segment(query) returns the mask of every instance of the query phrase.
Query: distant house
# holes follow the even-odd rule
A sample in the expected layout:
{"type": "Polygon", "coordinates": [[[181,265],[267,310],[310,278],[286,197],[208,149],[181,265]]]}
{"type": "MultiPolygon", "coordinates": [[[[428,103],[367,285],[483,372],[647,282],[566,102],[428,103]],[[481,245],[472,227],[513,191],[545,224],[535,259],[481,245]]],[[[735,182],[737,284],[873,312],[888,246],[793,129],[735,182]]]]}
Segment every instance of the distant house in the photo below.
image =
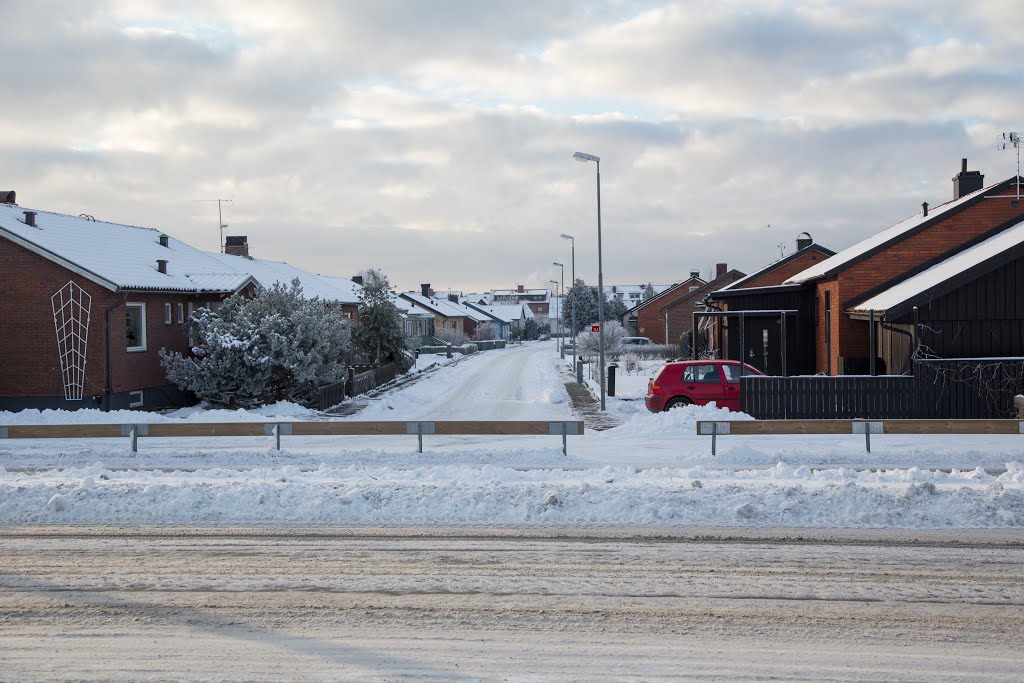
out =
{"type": "Polygon", "coordinates": [[[505,340],[509,339],[513,330],[522,329],[525,324],[526,320],[534,318],[534,314],[527,304],[523,303],[517,304],[483,305],[466,302],[466,307],[477,311],[487,316],[487,321],[495,325],[499,331],[499,338],[505,340]]]}
{"type": "Polygon", "coordinates": [[[420,292],[407,292],[397,295],[420,309],[429,313],[434,316],[435,331],[444,330],[456,331],[471,336],[475,330],[475,320],[470,319],[468,311],[457,303],[444,299],[435,298],[428,284],[423,284],[420,292]]]}
{"type": "Polygon", "coordinates": [[[539,289],[527,289],[522,285],[517,285],[517,289],[511,290],[494,289],[490,292],[488,304],[499,305],[525,303],[536,317],[547,318],[550,314],[550,304],[551,292],[547,288],[539,289]]]}
{"type": "Polygon", "coordinates": [[[235,268],[156,229],[117,224],[93,219],[19,207],[11,198],[0,206],[0,288],[6,296],[0,297],[0,410],[97,407],[106,409],[151,408],[183,404],[187,398],[167,380],[157,352],[162,348],[187,354],[189,343],[181,323],[198,307],[216,308],[226,296],[254,288],[257,280],[246,271],[235,268]]]}
{"type": "MultiPolygon", "coordinates": [[[[699,271],[691,270],[687,278],[671,286],[662,286],[659,293],[656,288],[655,297],[642,301],[643,288],[639,287],[627,289],[613,286],[613,297],[622,294],[623,301],[638,302],[626,311],[622,318],[623,325],[631,335],[648,337],[656,344],[677,343],[681,334],[692,326],[687,324],[677,315],[677,322],[683,321],[683,327],[671,324],[665,313],[669,304],[683,298],[689,298],[698,301],[689,295],[707,283],[699,275],[699,271]]],[[[718,264],[717,278],[726,274],[727,268],[725,264],[718,264]]]]}

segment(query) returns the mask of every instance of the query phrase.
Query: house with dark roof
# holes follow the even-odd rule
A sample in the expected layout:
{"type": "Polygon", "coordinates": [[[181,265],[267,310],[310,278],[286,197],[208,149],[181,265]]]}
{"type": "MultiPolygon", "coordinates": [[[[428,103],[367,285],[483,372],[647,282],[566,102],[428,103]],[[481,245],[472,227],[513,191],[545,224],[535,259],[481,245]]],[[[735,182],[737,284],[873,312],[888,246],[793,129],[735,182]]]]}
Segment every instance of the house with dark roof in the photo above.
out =
{"type": "Polygon", "coordinates": [[[953,200],[932,208],[926,202],[915,214],[876,234],[787,277],[781,284],[744,288],[740,282],[711,296],[729,313],[725,324],[734,326],[726,351],[731,358],[755,359],[767,356],[769,374],[895,374],[913,371],[911,354],[921,346],[929,355],[950,358],[976,358],[1007,355],[1020,356],[1024,345],[1024,286],[1024,268],[1021,264],[1024,210],[1016,176],[986,187],[982,173],[968,170],[964,159],[959,173],[953,177],[953,200]],[[758,321],[760,333],[750,328],[750,320],[758,321]],[[776,365],[782,359],[789,360],[784,370],[776,365]],[[736,327],[739,313],[746,324],[736,327]]]}
{"type": "Polygon", "coordinates": [[[253,289],[257,281],[248,273],[226,265],[210,255],[155,229],[105,222],[86,215],[74,216],[20,207],[10,200],[0,205],[0,315],[4,331],[0,336],[0,410],[96,407],[107,409],[150,408],[183,404],[187,398],[167,380],[159,358],[160,348],[187,353],[189,344],[182,325],[194,308],[215,307],[228,295],[253,289]]]}
{"type": "MultiPolygon", "coordinates": [[[[630,295],[636,294],[636,298],[629,301],[639,301],[626,310],[621,319],[623,325],[631,335],[648,337],[656,344],[677,343],[683,330],[670,329],[670,320],[663,315],[670,303],[685,298],[707,282],[701,278],[698,270],[691,270],[688,277],[668,287],[655,288],[655,295],[649,299],[641,300],[642,287],[637,287],[636,292],[629,292],[630,295]]],[[[716,269],[716,279],[727,272],[727,264],[717,264],[716,269]]]]}

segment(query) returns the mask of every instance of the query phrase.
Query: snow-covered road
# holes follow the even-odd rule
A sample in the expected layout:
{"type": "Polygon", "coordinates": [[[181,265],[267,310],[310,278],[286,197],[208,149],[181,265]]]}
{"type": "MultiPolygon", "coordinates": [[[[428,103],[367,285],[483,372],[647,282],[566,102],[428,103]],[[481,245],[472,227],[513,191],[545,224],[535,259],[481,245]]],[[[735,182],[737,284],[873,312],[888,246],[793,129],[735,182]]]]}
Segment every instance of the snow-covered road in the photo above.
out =
{"type": "Polygon", "coordinates": [[[562,420],[572,418],[565,387],[553,371],[550,347],[533,344],[510,347],[498,353],[491,352],[474,354],[449,367],[441,369],[443,381],[424,381],[398,392],[387,394],[350,419],[363,420],[562,420]]]}
{"type": "Polygon", "coordinates": [[[550,528],[529,531],[444,529],[86,529],[0,530],[0,648],[4,680],[612,680],[1019,681],[1024,629],[1024,548],[1006,533],[768,532],[586,531],[550,528]]]}

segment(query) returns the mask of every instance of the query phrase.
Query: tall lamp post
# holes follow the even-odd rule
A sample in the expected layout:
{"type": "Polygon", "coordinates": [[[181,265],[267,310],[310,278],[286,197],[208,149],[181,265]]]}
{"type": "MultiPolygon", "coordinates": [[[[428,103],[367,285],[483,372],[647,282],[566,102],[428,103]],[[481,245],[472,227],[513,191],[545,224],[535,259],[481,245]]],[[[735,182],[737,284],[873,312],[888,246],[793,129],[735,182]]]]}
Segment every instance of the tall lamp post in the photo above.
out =
{"type": "Polygon", "coordinates": [[[600,158],[594,155],[575,151],[573,158],[583,163],[592,161],[596,163],[597,213],[598,261],[598,283],[599,335],[599,349],[600,406],[601,411],[606,411],[605,359],[603,302],[604,298],[602,258],[601,223],[600,172],[600,158]]]}
{"type": "MultiPolygon", "coordinates": [[[[574,236],[569,234],[562,233],[560,237],[571,241],[571,283],[573,289],[575,286],[575,249],[574,236]]],[[[575,338],[577,333],[576,322],[576,307],[572,306],[572,325],[571,330],[574,340],[572,353],[573,359],[573,373],[575,373],[577,365],[576,358],[576,345],[575,338]]]]}
{"type": "MultiPolygon", "coordinates": [[[[549,282],[552,286],[552,291],[554,295],[556,299],[558,295],[558,281],[554,280],[549,280],[549,282]]],[[[556,351],[559,346],[559,341],[555,330],[551,330],[552,337],[556,340],[556,351]]],[[[550,321],[549,326],[550,328],[550,321]]]]}
{"type": "Polygon", "coordinates": [[[560,294],[558,299],[559,303],[558,310],[559,310],[558,323],[560,334],[561,343],[560,344],[560,359],[564,360],[565,356],[564,347],[564,328],[562,311],[563,309],[565,293],[564,286],[564,264],[557,262],[553,262],[553,265],[560,267],[561,271],[560,282],[560,294]]]}

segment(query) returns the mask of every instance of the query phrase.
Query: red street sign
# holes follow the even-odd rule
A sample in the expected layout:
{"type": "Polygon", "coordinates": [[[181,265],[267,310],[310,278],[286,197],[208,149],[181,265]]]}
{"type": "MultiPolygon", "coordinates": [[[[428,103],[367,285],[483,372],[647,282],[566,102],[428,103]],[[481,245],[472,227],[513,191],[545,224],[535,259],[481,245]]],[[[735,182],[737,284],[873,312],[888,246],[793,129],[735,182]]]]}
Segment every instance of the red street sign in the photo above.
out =
{"type": "Polygon", "coordinates": [[[600,330],[600,325],[592,325],[591,327],[591,331],[594,332],[599,332],[600,330]]]}

